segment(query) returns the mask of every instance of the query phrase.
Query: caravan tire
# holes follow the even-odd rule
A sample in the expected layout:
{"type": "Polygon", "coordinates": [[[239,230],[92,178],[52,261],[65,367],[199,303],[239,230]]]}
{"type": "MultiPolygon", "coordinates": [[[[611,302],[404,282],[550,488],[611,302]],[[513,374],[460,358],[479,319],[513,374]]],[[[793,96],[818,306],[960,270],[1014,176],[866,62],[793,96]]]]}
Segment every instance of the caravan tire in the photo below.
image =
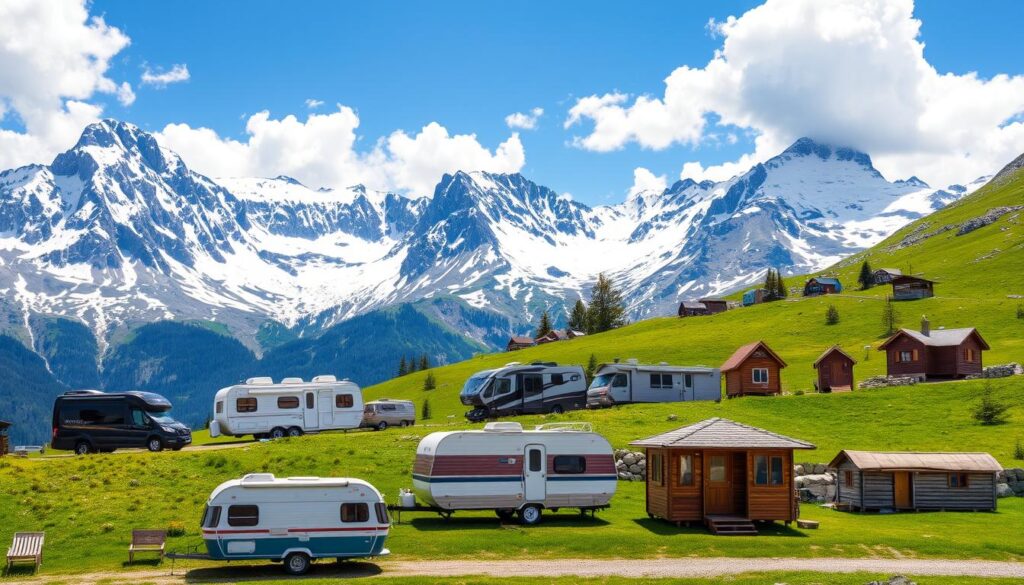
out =
{"type": "Polygon", "coordinates": [[[562,414],[564,411],[563,406],[555,404],[550,410],[550,414],[562,414]]]}
{"type": "Polygon", "coordinates": [[[404,420],[400,422],[400,426],[401,428],[405,428],[409,426],[411,422],[404,420]]]}
{"type": "Polygon", "coordinates": [[[147,440],[147,447],[149,451],[153,452],[157,452],[162,451],[164,447],[163,442],[159,437],[152,437],[147,440]]]}
{"type": "Polygon", "coordinates": [[[520,524],[529,526],[539,524],[541,520],[542,513],[541,506],[530,504],[519,509],[518,513],[520,524]]]}
{"type": "Polygon", "coordinates": [[[280,439],[286,436],[285,429],[280,427],[276,427],[271,430],[270,435],[270,439],[280,439]]]}
{"type": "Polygon", "coordinates": [[[284,568],[286,573],[298,576],[303,575],[309,571],[311,563],[311,559],[307,554],[299,552],[295,552],[288,554],[284,561],[284,568]]]}
{"type": "Polygon", "coordinates": [[[376,429],[379,431],[383,431],[387,429],[388,428],[388,424],[386,421],[382,421],[377,424],[376,429]]]}
{"type": "Polygon", "coordinates": [[[87,441],[81,441],[76,444],[74,451],[76,455],[86,455],[92,452],[93,450],[87,441]]]}
{"type": "Polygon", "coordinates": [[[302,429],[298,427],[290,427],[287,432],[287,436],[292,437],[299,437],[303,435],[302,429]]]}

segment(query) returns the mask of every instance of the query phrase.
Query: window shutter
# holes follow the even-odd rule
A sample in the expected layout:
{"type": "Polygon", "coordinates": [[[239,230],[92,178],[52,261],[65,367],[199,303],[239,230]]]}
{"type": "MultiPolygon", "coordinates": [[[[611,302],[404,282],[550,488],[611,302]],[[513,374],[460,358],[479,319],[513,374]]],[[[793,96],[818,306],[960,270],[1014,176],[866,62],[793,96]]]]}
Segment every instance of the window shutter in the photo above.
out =
{"type": "Polygon", "coordinates": [[[916,350],[915,348],[912,353],[912,359],[913,361],[917,361],[919,357],[917,348],[916,350]]]}

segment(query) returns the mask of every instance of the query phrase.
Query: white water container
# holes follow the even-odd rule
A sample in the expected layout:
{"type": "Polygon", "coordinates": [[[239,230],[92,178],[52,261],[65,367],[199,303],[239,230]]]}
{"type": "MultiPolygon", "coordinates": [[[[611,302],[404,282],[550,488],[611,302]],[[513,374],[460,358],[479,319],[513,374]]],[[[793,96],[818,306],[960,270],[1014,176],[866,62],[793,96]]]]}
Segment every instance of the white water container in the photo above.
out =
{"type": "Polygon", "coordinates": [[[411,508],[415,506],[415,496],[409,489],[401,488],[399,494],[400,506],[404,508],[411,508]]]}

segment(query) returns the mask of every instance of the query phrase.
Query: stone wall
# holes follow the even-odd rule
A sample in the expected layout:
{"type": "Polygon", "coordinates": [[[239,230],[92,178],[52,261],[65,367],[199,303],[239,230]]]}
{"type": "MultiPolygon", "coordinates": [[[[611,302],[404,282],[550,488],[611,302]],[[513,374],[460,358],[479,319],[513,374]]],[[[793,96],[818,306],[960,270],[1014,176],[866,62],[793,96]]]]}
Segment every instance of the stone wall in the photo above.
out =
{"type": "Polygon", "coordinates": [[[968,379],[985,378],[998,378],[1007,377],[1024,374],[1024,368],[1018,363],[1012,362],[1007,364],[996,365],[985,367],[981,374],[974,374],[967,376],[968,379]]]}
{"type": "Polygon", "coordinates": [[[878,388],[900,386],[913,385],[918,382],[917,378],[909,376],[876,376],[865,379],[858,384],[858,388],[863,389],[878,388]]]}
{"type": "Polygon", "coordinates": [[[833,471],[828,469],[827,464],[817,463],[797,463],[793,469],[794,481],[801,501],[819,503],[834,501],[836,493],[836,477],[833,471]]]}
{"type": "Polygon", "coordinates": [[[644,481],[646,478],[646,455],[642,452],[636,452],[624,449],[619,449],[614,451],[616,471],[619,479],[627,481],[644,481]]]}
{"type": "Polygon", "coordinates": [[[1004,497],[1024,497],[1024,469],[1020,468],[1007,468],[1000,472],[997,477],[997,496],[1001,498],[1004,497]]]}

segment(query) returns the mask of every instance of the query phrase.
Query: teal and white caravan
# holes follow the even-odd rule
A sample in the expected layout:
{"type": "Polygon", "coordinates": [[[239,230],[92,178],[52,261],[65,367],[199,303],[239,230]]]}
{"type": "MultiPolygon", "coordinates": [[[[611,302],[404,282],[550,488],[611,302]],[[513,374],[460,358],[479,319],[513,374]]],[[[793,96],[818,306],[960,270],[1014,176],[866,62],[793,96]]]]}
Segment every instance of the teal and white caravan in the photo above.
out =
{"type": "Polygon", "coordinates": [[[305,477],[277,478],[272,474],[256,473],[222,483],[210,494],[202,520],[202,532],[210,560],[265,559],[284,562],[285,572],[295,575],[305,574],[315,558],[343,559],[375,557],[390,554],[384,546],[391,523],[381,493],[367,482],[358,479],[305,477]]]}

